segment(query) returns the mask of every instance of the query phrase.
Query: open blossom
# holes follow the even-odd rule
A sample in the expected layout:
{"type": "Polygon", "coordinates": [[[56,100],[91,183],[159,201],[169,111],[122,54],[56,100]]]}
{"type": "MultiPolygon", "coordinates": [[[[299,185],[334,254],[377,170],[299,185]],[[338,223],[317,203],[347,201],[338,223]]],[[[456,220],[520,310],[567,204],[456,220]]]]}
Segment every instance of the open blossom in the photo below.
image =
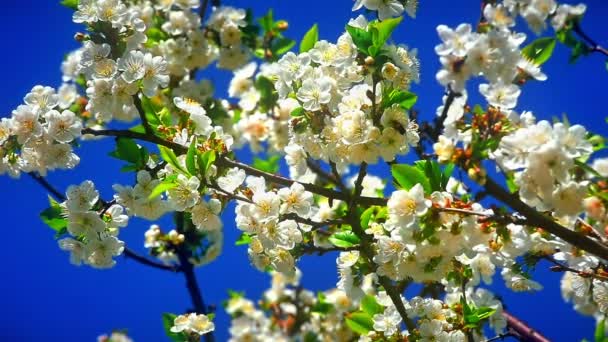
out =
{"type": "Polygon", "coordinates": [[[401,227],[409,227],[415,222],[416,218],[425,214],[432,203],[424,197],[424,190],[420,184],[417,184],[408,191],[404,190],[400,190],[393,192],[388,202],[389,218],[390,227],[394,228],[401,227]]]}
{"type": "Polygon", "coordinates": [[[304,80],[300,89],[298,90],[297,95],[298,99],[303,102],[303,107],[307,110],[313,111],[320,110],[322,104],[327,104],[331,99],[331,93],[330,93],[332,86],[330,81],[326,78],[318,79],[309,79],[304,80]]]}
{"type": "Polygon", "coordinates": [[[480,93],[485,96],[487,101],[492,105],[504,109],[512,109],[516,106],[518,98],[521,92],[518,86],[511,84],[500,84],[480,84],[479,89],[480,93]]]}
{"type": "MultiPolygon", "coordinates": [[[[378,16],[381,21],[388,18],[400,16],[404,11],[405,9],[401,1],[397,0],[357,0],[353,8],[353,11],[360,9],[361,7],[365,7],[370,10],[374,11],[378,11],[378,16]]],[[[413,0],[409,0],[408,3],[412,1],[413,0]]]]}
{"type": "Polygon", "coordinates": [[[81,135],[82,125],[81,121],[77,119],[74,113],[68,110],[65,110],[61,113],[55,110],[53,110],[46,113],[45,117],[48,122],[48,134],[57,141],[61,143],[69,143],[81,135]]]}
{"type": "Polygon", "coordinates": [[[97,202],[99,198],[99,194],[94,185],[93,182],[87,180],[83,182],[77,186],[73,185],[69,186],[66,193],[67,197],[66,206],[69,211],[74,212],[85,212],[91,209],[97,202]]]}
{"type": "Polygon", "coordinates": [[[206,231],[209,231],[221,229],[222,225],[222,221],[218,216],[221,210],[221,202],[216,199],[210,199],[209,202],[201,201],[191,209],[192,219],[193,224],[199,229],[206,231]]]}
{"type": "Polygon", "coordinates": [[[215,327],[214,323],[204,314],[189,313],[191,314],[181,315],[177,316],[174,320],[173,325],[170,329],[172,333],[190,332],[195,333],[201,336],[210,332],[214,331],[215,327]]]}
{"type": "Polygon", "coordinates": [[[200,181],[197,177],[193,176],[189,178],[181,174],[177,176],[176,181],[177,185],[167,191],[168,195],[168,201],[176,211],[183,211],[194,206],[199,201],[201,196],[198,190],[200,185],[200,181]]]}
{"type": "Polygon", "coordinates": [[[295,213],[301,217],[308,217],[309,215],[313,200],[313,196],[312,193],[305,191],[304,187],[299,183],[293,183],[290,188],[283,188],[278,191],[278,194],[282,201],[281,208],[281,213],[295,213]]]}

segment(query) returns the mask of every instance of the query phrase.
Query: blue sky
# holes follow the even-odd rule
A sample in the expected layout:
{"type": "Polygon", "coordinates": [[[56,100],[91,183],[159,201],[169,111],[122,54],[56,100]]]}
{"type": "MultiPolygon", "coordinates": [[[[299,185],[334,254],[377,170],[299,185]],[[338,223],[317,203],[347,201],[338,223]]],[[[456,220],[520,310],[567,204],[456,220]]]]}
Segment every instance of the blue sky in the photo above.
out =
{"type": "MultiPolygon", "coordinates": [[[[183,312],[190,304],[182,276],[148,268],[120,257],[115,268],[104,271],[70,265],[66,254],[58,249],[52,233],[38,218],[38,213],[47,206],[45,191],[25,176],[19,182],[2,175],[0,181],[4,242],[1,249],[0,288],[0,340],[21,341],[93,341],[98,334],[125,327],[136,341],[164,341],[161,319],[162,312],[183,312]]],[[[59,0],[22,0],[3,3],[0,19],[4,25],[3,46],[0,62],[4,84],[0,101],[0,117],[8,116],[35,84],[59,86],[61,78],[59,67],[64,54],[77,46],[72,35],[83,28],[71,23],[71,11],[58,5],[59,0]]],[[[539,118],[549,118],[566,113],[572,122],[583,124],[595,132],[607,135],[605,101],[608,73],[601,56],[595,55],[583,59],[574,65],[568,65],[568,49],[558,45],[553,58],[542,68],[549,76],[548,82],[526,84],[518,106],[518,110],[532,110],[539,118]]],[[[434,29],[439,24],[456,25],[462,22],[475,22],[479,16],[478,1],[422,0],[417,20],[406,18],[395,34],[395,41],[418,48],[422,67],[422,82],[411,89],[420,95],[417,107],[425,118],[429,118],[440,104],[443,89],[433,78],[440,64],[432,48],[439,42],[434,29]]],[[[505,290],[499,278],[491,288],[504,298],[507,308],[555,341],[571,341],[592,336],[594,321],[575,314],[570,304],[563,303],[559,290],[559,274],[550,273],[542,263],[534,276],[546,286],[543,291],[532,294],[514,294],[505,290]]],[[[220,306],[228,288],[245,292],[253,300],[269,285],[269,277],[249,266],[245,248],[232,246],[239,234],[232,221],[233,206],[225,211],[225,246],[223,255],[213,264],[196,270],[206,302],[220,306]]],[[[319,22],[321,39],[335,40],[343,30],[345,24],[354,14],[350,12],[352,2],[348,0],[265,1],[223,0],[226,5],[253,8],[256,15],[263,15],[268,7],[274,7],[276,18],[285,18],[289,23],[288,36],[299,39],[314,22],[319,22]]],[[[112,140],[84,144],[78,151],[82,163],[74,171],[50,173],[49,180],[60,189],[91,178],[106,199],[111,196],[111,184],[132,184],[132,175],[117,172],[121,164],[106,156],[112,149],[112,140]]],[[[315,291],[335,286],[336,276],[334,255],[322,257],[306,257],[299,264],[304,274],[303,285],[315,291]]],[[[590,35],[601,42],[608,42],[604,27],[608,9],[608,2],[590,0],[583,26],[590,35]]],[[[134,218],[121,236],[131,248],[143,252],[143,234],[149,223],[134,218]]],[[[216,82],[216,95],[226,96],[227,72],[205,71],[202,76],[216,82]]],[[[220,341],[227,339],[228,317],[218,307],[217,334],[220,341]]],[[[168,219],[163,219],[164,228],[170,228],[168,219]]],[[[242,160],[248,160],[251,156],[241,153],[242,160]]],[[[470,95],[477,91],[470,86],[470,95]]]]}

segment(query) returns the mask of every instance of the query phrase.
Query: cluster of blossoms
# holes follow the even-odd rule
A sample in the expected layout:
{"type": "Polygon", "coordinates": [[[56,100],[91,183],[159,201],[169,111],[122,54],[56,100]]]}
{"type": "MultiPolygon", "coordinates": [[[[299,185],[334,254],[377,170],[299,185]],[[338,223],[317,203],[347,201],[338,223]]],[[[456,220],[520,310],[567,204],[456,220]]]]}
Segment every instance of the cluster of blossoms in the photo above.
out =
{"type": "Polygon", "coordinates": [[[494,153],[495,160],[505,172],[514,172],[515,183],[519,186],[519,196],[525,203],[542,211],[552,210],[557,218],[572,222],[584,211],[583,201],[587,194],[588,181],[577,179],[573,172],[577,158],[588,157],[593,151],[593,146],[587,138],[587,132],[585,128],[579,125],[567,126],[561,123],[556,123],[552,125],[546,121],[536,122],[530,114],[521,116],[519,127],[501,139],[498,148],[494,153]]]}
{"type": "MultiPolygon", "coordinates": [[[[393,161],[396,155],[408,153],[410,145],[415,145],[418,141],[417,125],[409,119],[406,110],[397,104],[389,104],[381,100],[393,91],[407,91],[410,81],[418,81],[419,64],[415,56],[416,52],[401,46],[387,46],[387,60],[382,67],[384,80],[378,83],[365,69],[365,63],[358,58],[358,51],[349,34],[345,33],[338,40],[337,44],[332,44],[326,41],[318,41],[312,50],[299,55],[287,54],[274,66],[269,67],[266,73],[270,78],[278,80],[274,83],[281,100],[295,95],[302,109],[303,115],[294,118],[291,123],[294,132],[285,151],[289,151],[291,159],[303,163],[302,158],[297,156],[304,154],[316,159],[335,163],[339,165],[358,164],[362,162],[376,163],[380,156],[387,161],[393,161]]],[[[361,16],[348,24],[365,31],[368,26],[367,20],[361,16]]],[[[302,165],[291,165],[296,169],[300,169],[302,165]]]]}
{"type": "Polygon", "coordinates": [[[556,32],[563,29],[567,22],[572,19],[581,17],[586,12],[586,5],[580,4],[574,6],[567,4],[559,4],[553,0],[503,0],[502,3],[487,5],[484,9],[484,14],[487,20],[494,24],[499,23],[504,26],[514,26],[515,22],[514,17],[521,16],[535,33],[539,34],[546,29],[548,19],[556,32]]]}
{"type": "Polygon", "coordinates": [[[69,109],[77,96],[75,87],[68,85],[64,85],[57,91],[51,87],[35,86],[24,98],[24,104],[17,107],[10,118],[1,118],[0,123],[0,174],[8,174],[12,177],[19,177],[22,172],[37,172],[42,175],[46,174],[48,170],[61,169],[70,169],[76,166],[80,160],[73,152],[72,142],[81,135],[82,124],[79,117],[69,109]]]}
{"type": "Polygon", "coordinates": [[[202,336],[215,330],[215,326],[208,316],[203,314],[189,313],[190,314],[180,315],[175,317],[173,325],[170,329],[171,332],[176,333],[193,334],[198,336],[202,336]]]}
{"type": "Polygon", "coordinates": [[[312,226],[286,218],[292,215],[299,219],[306,219],[313,216],[313,195],[305,190],[301,184],[295,183],[289,188],[274,189],[268,190],[264,178],[248,176],[246,180],[246,188],[245,192],[249,194],[250,201],[239,201],[235,210],[236,214],[236,224],[238,229],[251,236],[251,242],[248,251],[251,261],[258,269],[263,270],[270,266],[281,273],[292,274],[295,270],[295,261],[293,255],[289,252],[302,241],[302,233],[310,231],[312,226]]]}
{"type": "Polygon", "coordinates": [[[356,310],[359,305],[360,299],[355,300],[349,297],[342,291],[335,289],[316,294],[299,286],[301,275],[299,270],[290,276],[277,272],[272,273],[272,279],[271,288],[264,292],[263,297],[259,302],[259,308],[250,300],[237,293],[233,293],[225,305],[226,312],[232,317],[230,330],[230,342],[245,341],[264,341],[268,340],[287,341],[308,336],[316,336],[319,341],[339,341],[352,340],[354,335],[344,322],[344,314],[356,310]]]}
{"type": "Polygon", "coordinates": [[[397,17],[402,15],[404,11],[411,17],[415,19],[416,12],[418,8],[418,0],[356,0],[352,10],[355,11],[364,7],[368,10],[377,11],[379,19],[382,20],[393,17],[397,17]]]}
{"type": "MultiPolygon", "coordinates": [[[[272,273],[271,288],[264,292],[257,309],[253,302],[239,293],[232,293],[224,308],[232,318],[230,330],[231,337],[230,341],[262,341],[270,339],[285,341],[307,337],[323,341],[338,341],[352,340],[356,338],[349,326],[349,320],[357,318],[357,324],[364,326],[369,325],[369,330],[366,334],[359,330],[359,342],[396,339],[401,338],[417,341],[467,341],[467,337],[463,329],[463,296],[460,288],[449,286],[444,301],[430,298],[414,297],[409,300],[401,298],[409,319],[416,322],[418,328],[411,331],[401,331],[402,318],[386,291],[378,290],[374,275],[365,276],[358,294],[353,296],[339,289],[332,289],[315,294],[301,287],[300,282],[301,275],[299,271],[289,277],[279,272],[272,273]]],[[[507,327],[502,305],[489,290],[468,286],[466,290],[467,306],[471,308],[485,308],[492,311],[489,317],[490,326],[499,334],[507,327]]],[[[475,340],[484,340],[484,335],[481,331],[474,331],[475,340]]],[[[347,257],[343,253],[341,258],[347,257]]]]}
{"type": "Polygon", "coordinates": [[[114,266],[115,262],[113,257],[120,255],[124,249],[124,243],[117,238],[120,229],[128,224],[128,216],[124,214],[124,208],[118,204],[106,205],[100,205],[99,193],[91,181],[86,181],[77,186],[70,186],[67,191],[67,200],[61,204],[61,208],[64,212],[67,219],[67,231],[71,236],[58,241],[60,248],[70,252],[70,260],[72,264],[79,265],[83,263],[96,268],[108,268],[114,266]]]}

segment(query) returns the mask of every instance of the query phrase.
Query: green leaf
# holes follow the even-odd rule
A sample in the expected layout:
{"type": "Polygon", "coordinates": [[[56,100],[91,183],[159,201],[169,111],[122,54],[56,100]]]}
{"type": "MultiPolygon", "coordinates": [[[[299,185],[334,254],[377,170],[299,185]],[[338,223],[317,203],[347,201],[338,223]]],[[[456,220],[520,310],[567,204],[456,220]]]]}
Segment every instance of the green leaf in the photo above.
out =
{"type": "Polygon", "coordinates": [[[262,17],[258,20],[261,26],[265,32],[269,32],[272,31],[273,26],[274,22],[273,15],[273,10],[271,9],[270,8],[266,15],[262,17]]]}
{"type": "Polygon", "coordinates": [[[260,99],[259,103],[261,108],[260,108],[263,112],[271,109],[275,106],[278,99],[278,94],[274,87],[274,83],[269,79],[263,76],[259,76],[256,80],[255,84],[255,88],[260,92],[260,99]]]}
{"type": "Polygon", "coordinates": [[[358,50],[366,55],[369,54],[368,50],[371,45],[372,47],[372,34],[366,30],[351,26],[347,25],[345,30],[350,34],[354,44],[357,46],[358,50]]]}
{"type": "Polygon", "coordinates": [[[174,182],[161,182],[153,189],[148,197],[148,199],[153,199],[159,196],[163,193],[178,186],[178,184],[174,182]]]}
{"type": "Polygon", "coordinates": [[[386,96],[383,96],[382,105],[383,108],[388,108],[395,104],[399,104],[403,109],[408,110],[412,108],[416,103],[418,98],[416,94],[410,92],[404,91],[398,89],[394,89],[388,92],[386,96]]]}
{"type": "Polygon", "coordinates": [[[40,213],[40,217],[43,222],[56,232],[55,238],[57,238],[62,235],[67,231],[67,220],[64,215],[62,208],[59,203],[49,196],[49,201],[50,207],[46,209],[40,213]]]}
{"type": "Polygon", "coordinates": [[[442,178],[442,173],[440,169],[439,164],[435,161],[427,160],[422,161],[418,161],[414,164],[422,171],[423,171],[427,178],[429,179],[431,187],[431,192],[436,191],[441,191],[446,189],[441,187],[442,178]]]}
{"type": "Polygon", "coordinates": [[[252,239],[250,235],[246,233],[242,233],[238,240],[235,242],[235,246],[238,246],[250,244],[252,241],[252,239]]]}
{"type": "Polygon", "coordinates": [[[143,165],[145,164],[142,159],[143,156],[138,145],[133,139],[121,137],[117,137],[116,140],[116,149],[108,154],[111,156],[118,159],[129,162],[136,165],[143,165]]]}
{"type": "Polygon", "coordinates": [[[188,340],[183,334],[179,334],[171,332],[171,327],[173,327],[174,321],[177,316],[177,315],[170,313],[163,313],[162,318],[163,323],[163,327],[167,336],[174,342],[187,342],[188,340]]]}
{"type": "Polygon", "coordinates": [[[292,117],[299,117],[304,115],[305,113],[305,111],[303,107],[298,107],[293,110],[292,111],[290,114],[292,117]]]}
{"type": "Polygon", "coordinates": [[[369,24],[369,30],[372,35],[372,42],[377,51],[377,52],[371,56],[375,57],[380,50],[385,44],[390,37],[392,33],[401,22],[403,19],[403,17],[394,18],[386,19],[382,21],[375,21],[369,24]]]}
{"type": "Polygon", "coordinates": [[[216,154],[214,150],[210,150],[205,152],[202,154],[198,154],[198,158],[197,159],[200,171],[203,172],[204,170],[204,176],[214,162],[216,159],[216,154]]]}
{"type": "Polygon", "coordinates": [[[375,207],[371,207],[367,209],[361,214],[360,219],[361,226],[364,230],[368,228],[369,226],[369,222],[371,219],[374,213],[376,208],[375,207]]]}
{"type": "Polygon", "coordinates": [[[432,191],[431,185],[427,177],[424,172],[417,167],[405,164],[396,164],[391,167],[391,172],[393,176],[397,183],[398,187],[402,189],[407,190],[411,189],[415,184],[421,184],[426,194],[430,194],[432,191]]]}
{"type": "Polygon", "coordinates": [[[368,314],[364,312],[355,312],[346,316],[345,321],[348,327],[354,332],[361,335],[366,335],[368,332],[373,330],[373,321],[372,317],[368,314]]]}
{"type": "Polygon", "coordinates": [[[273,174],[278,172],[279,170],[279,162],[281,157],[278,155],[275,155],[268,157],[268,159],[263,159],[256,157],[254,158],[253,167],[259,170],[273,174]]]}
{"type": "Polygon", "coordinates": [[[318,25],[316,22],[305,34],[300,43],[300,53],[306,52],[312,49],[318,40],[319,36],[318,31],[318,25]]]}
{"type": "Polygon", "coordinates": [[[605,330],[606,318],[603,318],[597,325],[594,334],[594,338],[595,342],[604,342],[606,337],[605,330]]]}
{"type": "Polygon", "coordinates": [[[361,304],[361,309],[365,312],[372,317],[376,314],[380,314],[380,313],[384,312],[384,308],[382,305],[378,304],[375,297],[370,295],[367,295],[362,299],[361,304]]]}
{"type": "Polygon", "coordinates": [[[162,158],[175,169],[185,174],[189,175],[189,174],[181,165],[178,160],[176,155],[175,154],[171,149],[161,145],[158,145],[159,151],[162,158]]]}
{"type": "Polygon", "coordinates": [[[186,167],[190,174],[196,174],[197,172],[196,166],[197,154],[197,149],[196,147],[197,141],[196,137],[194,137],[186,155],[186,167]]]}
{"type": "Polygon", "coordinates": [[[343,232],[338,232],[331,235],[328,239],[334,246],[342,248],[347,248],[355,246],[360,243],[360,238],[356,234],[351,231],[347,231],[343,232]]]}
{"type": "Polygon", "coordinates": [[[556,43],[556,39],[552,37],[545,37],[537,39],[522,49],[522,54],[535,64],[540,65],[546,62],[551,56],[554,50],[556,43]]]}
{"type": "Polygon", "coordinates": [[[289,51],[295,46],[296,42],[293,40],[288,38],[282,37],[276,40],[273,44],[273,45],[272,49],[274,53],[273,55],[278,56],[282,55],[289,51]]]}
{"type": "Polygon", "coordinates": [[[80,0],[62,0],[61,3],[61,5],[71,9],[76,10],[78,9],[79,1],[80,0]]]}

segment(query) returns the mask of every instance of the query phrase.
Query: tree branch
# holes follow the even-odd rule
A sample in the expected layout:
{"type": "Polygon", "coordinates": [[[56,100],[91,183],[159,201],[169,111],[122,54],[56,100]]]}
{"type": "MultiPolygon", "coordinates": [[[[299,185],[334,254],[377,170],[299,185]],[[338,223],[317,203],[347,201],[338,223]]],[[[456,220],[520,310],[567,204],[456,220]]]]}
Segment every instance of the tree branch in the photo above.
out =
{"type": "MultiPolygon", "coordinates": [[[[129,258],[144,265],[156,268],[170,271],[175,272],[179,271],[178,267],[163,264],[147,258],[138,254],[129,248],[125,247],[123,252],[124,258],[129,258]]],[[[53,186],[43,177],[38,174],[32,173],[28,173],[28,175],[44,188],[57,200],[63,202],[67,199],[65,195],[53,186]]]]}
{"type": "Polygon", "coordinates": [[[487,176],[484,187],[489,194],[507,205],[522,215],[527,218],[527,224],[533,226],[539,227],[560,238],[576,247],[595,255],[603,259],[608,260],[608,248],[604,245],[579,233],[573,231],[561,225],[524,203],[516,196],[506,191],[493,180],[487,176]]]}
{"type": "MultiPolygon", "coordinates": [[[[208,314],[209,312],[204,302],[194,271],[194,265],[190,262],[191,252],[186,243],[183,243],[176,248],[176,252],[180,263],[180,271],[184,274],[186,282],[186,286],[190,295],[194,311],[200,314],[208,314]]],[[[177,232],[184,234],[186,230],[186,219],[183,212],[174,212],[177,232]]],[[[204,337],[206,342],[212,342],[215,340],[212,332],[204,335],[204,337]]]]}
{"type": "MultiPolygon", "coordinates": [[[[235,167],[243,170],[250,175],[262,177],[268,181],[285,186],[290,186],[295,183],[299,183],[308,191],[328,198],[347,201],[352,197],[348,194],[308,183],[298,182],[294,180],[259,170],[245,164],[224,157],[220,157],[215,161],[220,165],[227,167],[235,167]]],[[[383,198],[365,197],[359,197],[356,199],[356,203],[364,205],[377,205],[381,206],[386,205],[387,199],[383,198]]]]}
{"type": "Polygon", "coordinates": [[[550,340],[524,322],[519,319],[508,312],[503,310],[503,315],[507,321],[507,326],[518,336],[521,341],[536,342],[550,342],[550,340]]]}
{"type": "Polygon", "coordinates": [[[573,27],[573,31],[576,33],[591,46],[592,51],[601,53],[602,54],[606,56],[608,56],[608,49],[607,49],[603,47],[585,33],[582,29],[580,25],[577,21],[575,21],[573,27]]]}
{"type": "Polygon", "coordinates": [[[179,272],[180,268],[176,266],[168,265],[158,262],[149,259],[143,256],[138,254],[132,250],[125,248],[123,254],[127,259],[131,259],[141,264],[155,268],[168,271],[175,272],[179,272]]]}

